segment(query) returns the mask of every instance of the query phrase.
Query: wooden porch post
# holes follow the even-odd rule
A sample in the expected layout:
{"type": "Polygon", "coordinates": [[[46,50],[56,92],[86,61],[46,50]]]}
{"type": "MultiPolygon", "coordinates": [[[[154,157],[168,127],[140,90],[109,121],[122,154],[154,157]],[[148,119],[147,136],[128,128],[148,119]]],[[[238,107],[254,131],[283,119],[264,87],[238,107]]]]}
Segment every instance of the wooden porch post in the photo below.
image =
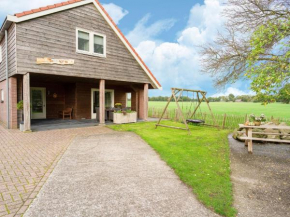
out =
{"type": "Polygon", "coordinates": [[[144,84],[144,120],[148,120],[148,92],[149,86],[148,84],[144,84]]]}
{"type": "Polygon", "coordinates": [[[100,125],[104,125],[105,123],[105,80],[100,80],[99,85],[99,121],[100,125]]]}
{"type": "Polygon", "coordinates": [[[139,99],[139,107],[138,105],[139,111],[139,118],[145,120],[149,119],[148,118],[148,89],[149,85],[148,84],[144,84],[144,88],[139,90],[139,95],[138,93],[139,99]]]}
{"type": "Polygon", "coordinates": [[[28,73],[24,75],[23,76],[23,103],[24,121],[24,132],[26,131],[30,131],[31,129],[31,115],[30,98],[30,74],[28,73]]]}

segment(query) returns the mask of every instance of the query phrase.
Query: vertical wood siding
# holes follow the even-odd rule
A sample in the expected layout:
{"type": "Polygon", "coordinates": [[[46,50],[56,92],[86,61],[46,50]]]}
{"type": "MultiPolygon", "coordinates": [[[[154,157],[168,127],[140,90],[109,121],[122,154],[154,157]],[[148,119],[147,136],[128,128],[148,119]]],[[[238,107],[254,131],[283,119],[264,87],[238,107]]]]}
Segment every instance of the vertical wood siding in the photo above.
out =
{"type": "Polygon", "coordinates": [[[97,10],[93,4],[82,6],[42,17],[27,21],[17,24],[16,38],[17,40],[17,72],[24,75],[26,72],[52,74],[82,77],[95,78],[108,80],[127,81],[139,83],[152,83],[149,78],[115,33],[97,10]],[[76,28],[80,28],[106,35],[107,41],[107,57],[105,58],[76,53],[76,28]],[[36,58],[42,58],[45,57],[54,58],[75,59],[75,65],[36,65],[36,58]]]}
{"type": "MultiPolygon", "coordinates": [[[[12,24],[10,28],[8,30],[8,60],[9,76],[11,76],[17,73],[16,62],[16,42],[15,44],[16,36],[16,31],[15,24],[12,24]]],[[[5,36],[0,43],[0,44],[2,48],[2,63],[0,63],[0,81],[4,81],[2,80],[6,79],[6,51],[5,36]]]]}

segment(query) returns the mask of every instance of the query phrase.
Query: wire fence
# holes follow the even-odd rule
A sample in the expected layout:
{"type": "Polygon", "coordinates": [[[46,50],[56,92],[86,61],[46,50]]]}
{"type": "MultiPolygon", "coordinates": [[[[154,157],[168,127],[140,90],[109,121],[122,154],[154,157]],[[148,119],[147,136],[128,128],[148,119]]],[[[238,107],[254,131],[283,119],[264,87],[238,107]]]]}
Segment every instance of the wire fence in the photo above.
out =
{"type": "MultiPolygon", "coordinates": [[[[238,123],[239,124],[245,123],[248,120],[249,114],[242,115],[224,114],[215,114],[214,112],[213,117],[210,113],[206,113],[198,112],[193,116],[191,117],[193,111],[191,110],[192,111],[183,110],[182,112],[186,120],[187,119],[197,119],[205,121],[205,124],[214,126],[218,126],[222,128],[230,129],[234,129],[238,127],[238,123]]],[[[182,122],[182,117],[178,109],[167,109],[167,110],[162,118],[178,122],[182,122]]],[[[148,112],[148,116],[154,118],[160,118],[164,109],[162,108],[157,108],[151,107],[148,112]]],[[[288,125],[290,125],[290,118],[284,118],[276,117],[270,116],[272,117],[266,117],[266,121],[271,121],[277,124],[280,123],[284,122],[288,125]]]]}

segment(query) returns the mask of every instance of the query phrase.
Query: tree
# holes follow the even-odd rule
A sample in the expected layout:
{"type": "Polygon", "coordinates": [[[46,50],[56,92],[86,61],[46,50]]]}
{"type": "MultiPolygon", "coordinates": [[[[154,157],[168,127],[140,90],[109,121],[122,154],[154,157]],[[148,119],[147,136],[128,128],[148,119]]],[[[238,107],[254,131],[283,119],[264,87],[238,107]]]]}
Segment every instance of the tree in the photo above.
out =
{"type": "Polygon", "coordinates": [[[242,78],[251,80],[251,89],[256,92],[258,98],[262,98],[266,102],[271,102],[279,92],[290,80],[290,9],[290,0],[228,0],[223,14],[227,19],[224,32],[219,34],[214,42],[206,45],[201,46],[200,52],[202,57],[201,60],[203,71],[209,73],[216,78],[216,86],[223,86],[228,83],[232,83],[242,78]]]}
{"type": "Polygon", "coordinates": [[[231,101],[235,101],[235,96],[233,94],[229,94],[228,98],[230,102],[231,101]]]}
{"type": "Polygon", "coordinates": [[[290,102],[290,84],[288,84],[284,86],[279,92],[279,96],[278,100],[281,102],[289,104],[290,102]]]}

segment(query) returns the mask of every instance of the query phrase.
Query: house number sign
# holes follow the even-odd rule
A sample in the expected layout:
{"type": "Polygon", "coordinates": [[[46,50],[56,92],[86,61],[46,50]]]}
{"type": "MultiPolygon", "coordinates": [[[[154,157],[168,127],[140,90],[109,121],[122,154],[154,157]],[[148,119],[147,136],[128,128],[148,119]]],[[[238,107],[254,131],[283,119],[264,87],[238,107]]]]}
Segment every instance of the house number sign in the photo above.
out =
{"type": "Polygon", "coordinates": [[[51,64],[66,65],[72,65],[74,64],[74,60],[72,59],[59,59],[43,58],[37,58],[37,64],[51,64]]]}

